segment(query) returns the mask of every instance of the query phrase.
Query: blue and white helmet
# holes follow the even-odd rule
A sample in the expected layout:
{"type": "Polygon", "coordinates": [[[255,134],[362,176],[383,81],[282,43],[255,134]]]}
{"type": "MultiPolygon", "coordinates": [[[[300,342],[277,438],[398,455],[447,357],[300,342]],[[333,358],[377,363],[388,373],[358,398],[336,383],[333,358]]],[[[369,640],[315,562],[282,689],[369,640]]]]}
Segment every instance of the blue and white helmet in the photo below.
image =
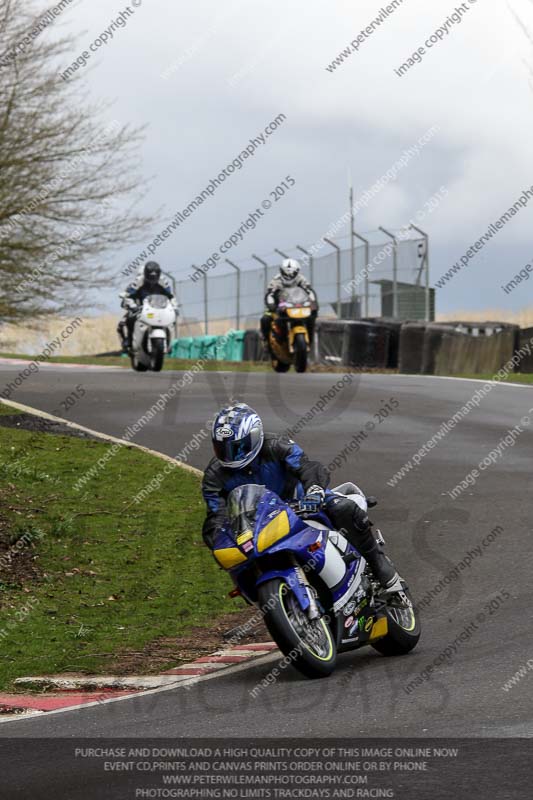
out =
{"type": "Polygon", "coordinates": [[[212,438],[215,455],[222,466],[234,469],[242,468],[251,463],[261,450],[264,440],[264,431],[262,422],[258,414],[246,404],[239,403],[222,409],[217,415],[213,423],[212,438]]]}

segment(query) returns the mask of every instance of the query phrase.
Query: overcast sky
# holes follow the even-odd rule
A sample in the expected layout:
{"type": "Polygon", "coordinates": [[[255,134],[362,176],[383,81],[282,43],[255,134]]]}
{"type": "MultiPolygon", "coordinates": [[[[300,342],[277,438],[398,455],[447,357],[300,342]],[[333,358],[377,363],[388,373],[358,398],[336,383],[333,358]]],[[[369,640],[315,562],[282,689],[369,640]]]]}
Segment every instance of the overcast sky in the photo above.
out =
{"type": "MultiPolygon", "coordinates": [[[[93,97],[115,101],[108,118],[148,126],[142,152],[144,174],[153,178],[145,202],[147,210],[165,209],[154,236],[177,211],[183,208],[280,112],[287,121],[157,251],[157,260],[183,278],[193,263],[203,263],[285,176],[291,175],[297,183],[230,254],[233,261],[245,261],[251,254],[317,241],[347,208],[347,177],[350,170],[357,193],[371,187],[429,128],[439,128],[429,143],[356,217],[356,228],[362,232],[383,225],[400,229],[444,186],[448,193],[420,225],[431,235],[431,280],[436,281],[533,183],[533,93],[528,63],[533,65],[533,46],[509,9],[533,32],[533,0],[467,0],[461,24],[448,25],[448,33],[400,78],[395,72],[462,4],[449,0],[406,0],[332,73],[325,69],[387,5],[386,0],[249,0],[174,2],[167,0],[130,0],[132,14],[82,70],[83,85],[93,97]]],[[[437,296],[438,312],[489,307],[518,308],[532,304],[533,279],[507,296],[500,287],[533,258],[532,235],[533,200],[437,296]]],[[[83,32],[71,54],[73,61],[127,6],[114,0],[78,0],[62,14],[60,25],[83,32]]],[[[125,248],[117,265],[118,272],[143,248],[125,248]]],[[[110,291],[109,308],[117,308],[110,291]]]]}

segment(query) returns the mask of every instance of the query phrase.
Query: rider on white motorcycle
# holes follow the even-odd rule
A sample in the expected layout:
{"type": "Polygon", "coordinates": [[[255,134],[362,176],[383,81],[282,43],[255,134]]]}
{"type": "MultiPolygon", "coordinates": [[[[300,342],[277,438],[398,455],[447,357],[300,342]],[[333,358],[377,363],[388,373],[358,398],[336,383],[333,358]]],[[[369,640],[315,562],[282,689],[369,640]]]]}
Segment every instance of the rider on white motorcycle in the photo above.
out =
{"type": "MultiPolygon", "coordinates": [[[[267,288],[267,292],[265,296],[265,303],[267,310],[261,320],[261,332],[265,345],[267,347],[269,338],[273,315],[277,308],[279,300],[279,292],[285,288],[301,287],[307,292],[310,301],[317,303],[316,295],[310,283],[302,274],[299,262],[295,259],[288,258],[282,261],[279,273],[272,279],[267,288]]],[[[314,327],[317,312],[315,309],[309,318],[309,336],[311,340],[313,339],[314,327]]]]}
{"type": "Polygon", "coordinates": [[[122,301],[121,305],[126,311],[126,315],[118,322],[117,331],[121,339],[122,348],[126,353],[131,346],[133,330],[135,319],[135,313],[142,304],[145,298],[152,295],[164,295],[175,303],[173,292],[167,279],[161,276],[161,268],[159,264],[153,261],[148,261],[145,266],[143,271],[120,295],[122,301]]]}
{"type": "Polygon", "coordinates": [[[341,530],[366,560],[379,583],[388,592],[403,591],[400,577],[391,561],[383,552],[383,545],[375,539],[371,529],[372,525],[365,511],[350,498],[327,489],[330,475],[320,462],[312,461],[294,441],[283,436],[264,432],[262,421],[253,409],[241,402],[222,409],[215,418],[212,430],[212,440],[215,454],[204,474],[202,491],[208,509],[202,533],[205,542],[212,550],[217,532],[226,520],[226,500],[230,492],[238,486],[246,484],[263,485],[287,502],[297,496],[322,506],[336,529],[341,530]]]}

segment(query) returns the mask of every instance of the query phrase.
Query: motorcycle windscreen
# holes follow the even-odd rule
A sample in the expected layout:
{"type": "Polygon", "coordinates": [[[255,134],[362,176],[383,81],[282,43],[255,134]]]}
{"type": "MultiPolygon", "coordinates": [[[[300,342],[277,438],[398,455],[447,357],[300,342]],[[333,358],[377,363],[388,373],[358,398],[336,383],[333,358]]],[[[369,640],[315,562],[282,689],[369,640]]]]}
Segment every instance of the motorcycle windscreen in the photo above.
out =
{"type": "Polygon", "coordinates": [[[169,302],[169,298],[164,295],[154,294],[155,295],[150,295],[146,298],[146,302],[153,308],[166,308],[169,302]]]}
{"type": "Polygon", "coordinates": [[[234,488],[228,496],[227,505],[229,523],[234,534],[238,539],[242,534],[253,533],[258,504],[267,490],[264,485],[251,484],[247,484],[234,488]]]}
{"type": "Polygon", "coordinates": [[[308,293],[301,287],[298,286],[294,287],[287,287],[282,289],[279,294],[279,301],[296,304],[304,304],[309,300],[308,293]]]}

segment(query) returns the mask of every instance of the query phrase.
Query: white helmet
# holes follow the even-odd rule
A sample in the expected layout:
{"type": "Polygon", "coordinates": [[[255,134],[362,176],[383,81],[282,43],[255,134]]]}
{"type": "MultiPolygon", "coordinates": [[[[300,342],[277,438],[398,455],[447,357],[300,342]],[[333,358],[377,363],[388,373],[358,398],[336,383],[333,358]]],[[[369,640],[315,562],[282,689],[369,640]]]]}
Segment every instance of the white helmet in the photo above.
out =
{"type": "Polygon", "coordinates": [[[283,261],[280,268],[280,274],[283,285],[287,287],[290,287],[294,285],[301,269],[298,261],[294,259],[288,258],[283,261]]]}

